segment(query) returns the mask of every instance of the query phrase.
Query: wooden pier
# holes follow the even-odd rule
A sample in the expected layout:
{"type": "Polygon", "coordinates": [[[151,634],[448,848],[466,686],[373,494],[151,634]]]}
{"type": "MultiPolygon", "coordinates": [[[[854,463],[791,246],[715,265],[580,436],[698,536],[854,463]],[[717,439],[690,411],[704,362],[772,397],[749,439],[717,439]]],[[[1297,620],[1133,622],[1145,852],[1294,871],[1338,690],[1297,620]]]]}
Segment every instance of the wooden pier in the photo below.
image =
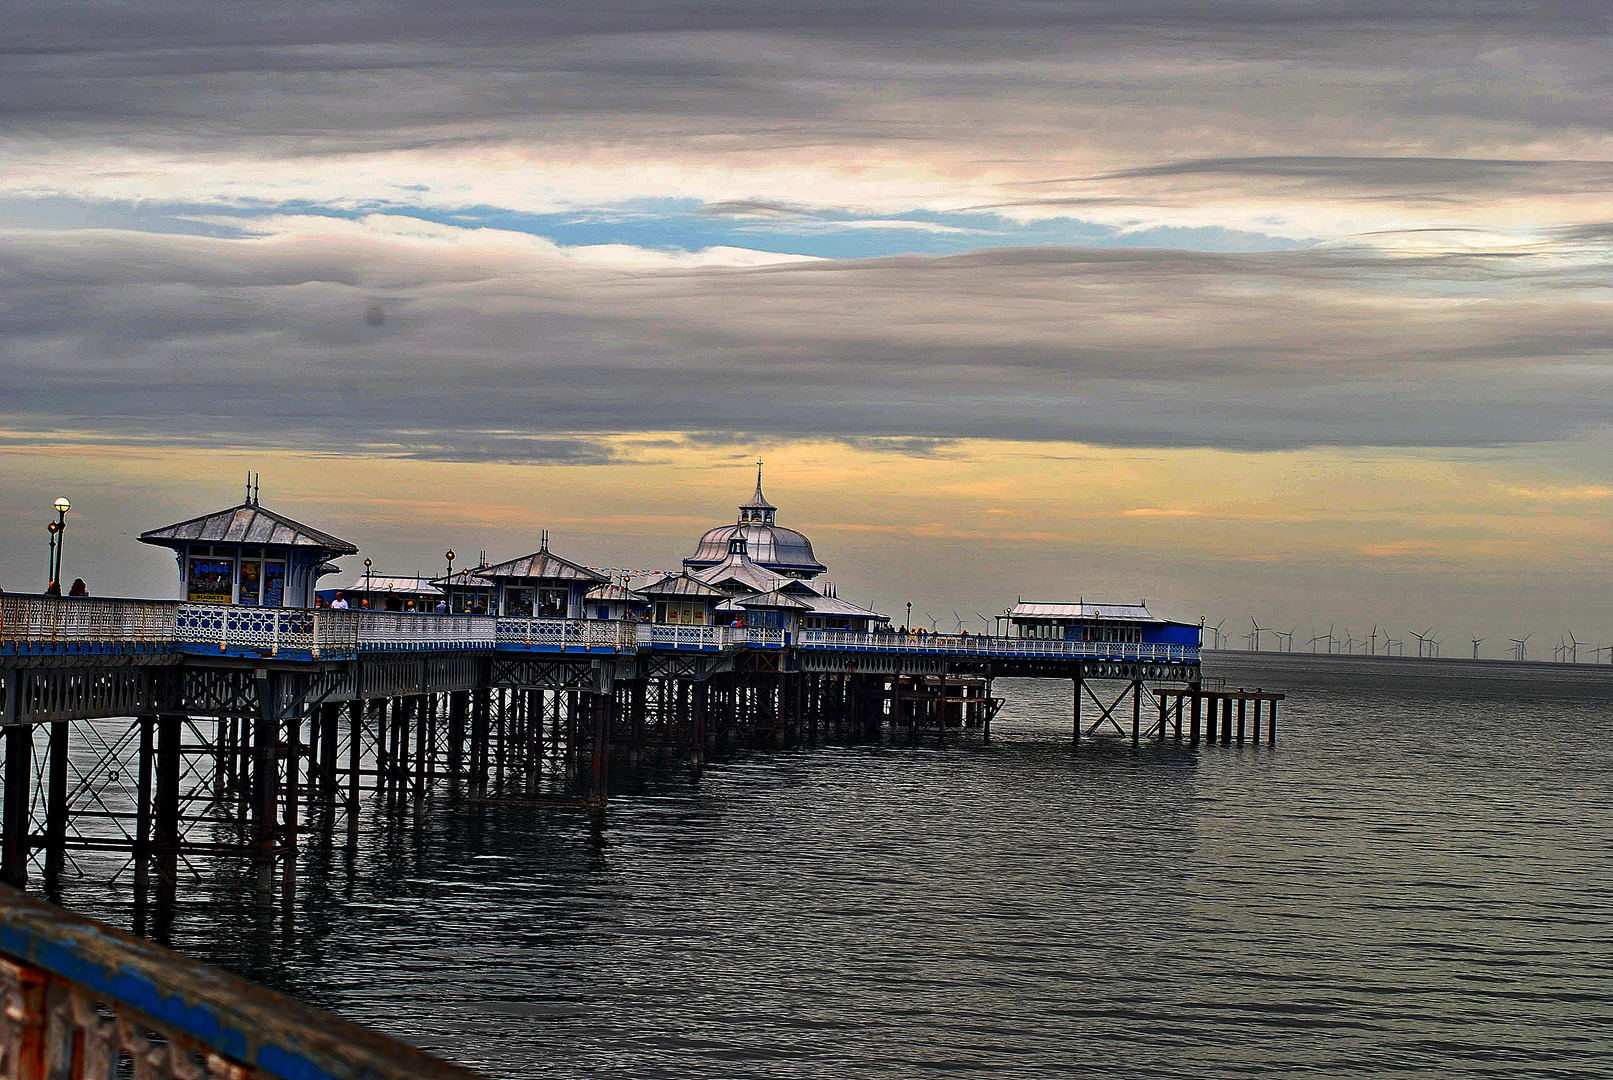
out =
{"type": "MultiPolygon", "coordinates": [[[[1200,742],[1243,745],[1247,733],[1251,743],[1260,743],[1265,709],[1265,740],[1268,745],[1276,744],[1278,702],[1285,700],[1286,694],[1261,690],[1227,689],[1207,690],[1194,686],[1183,689],[1162,689],[1154,691],[1158,710],[1158,722],[1149,732],[1163,742],[1169,730],[1179,743],[1184,737],[1184,711],[1186,715],[1186,739],[1189,746],[1199,746],[1200,742]]],[[[1132,739],[1137,739],[1135,726],[1132,739]]]]}

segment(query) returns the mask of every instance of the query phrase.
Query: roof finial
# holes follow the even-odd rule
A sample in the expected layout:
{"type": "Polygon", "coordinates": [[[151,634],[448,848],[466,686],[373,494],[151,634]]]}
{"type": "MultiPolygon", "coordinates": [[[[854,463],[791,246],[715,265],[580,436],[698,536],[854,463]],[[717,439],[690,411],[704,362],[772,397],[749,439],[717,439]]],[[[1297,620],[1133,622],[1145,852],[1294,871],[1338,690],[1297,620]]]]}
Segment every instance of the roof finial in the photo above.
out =
{"type": "Polygon", "coordinates": [[[548,552],[549,547],[549,534],[547,529],[541,531],[540,553],[548,552]]]}
{"type": "Polygon", "coordinates": [[[260,474],[254,473],[252,500],[254,506],[258,505],[260,501],[259,496],[259,486],[260,474]]]}
{"type": "Polygon", "coordinates": [[[252,474],[249,469],[246,474],[244,505],[251,505],[252,501],[252,474]]]}

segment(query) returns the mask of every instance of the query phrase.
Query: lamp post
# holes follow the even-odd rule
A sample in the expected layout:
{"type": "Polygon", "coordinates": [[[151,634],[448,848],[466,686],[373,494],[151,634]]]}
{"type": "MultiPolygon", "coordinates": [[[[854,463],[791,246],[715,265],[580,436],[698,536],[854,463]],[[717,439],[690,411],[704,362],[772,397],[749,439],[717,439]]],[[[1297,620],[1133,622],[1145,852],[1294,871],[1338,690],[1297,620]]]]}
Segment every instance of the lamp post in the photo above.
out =
{"type": "Polygon", "coordinates": [[[912,602],[908,601],[906,604],[906,628],[908,633],[911,634],[913,629],[911,620],[912,602]]]}
{"type": "Polygon", "coordinates": [[[57,520],[48,524],[47,530],[50,535],[49,582],[55,585],[60,593],[60,579],[61,557],[65,542],[66,515],[72,506],[66,497],[60,497],[53,503],[58,515],[57,520]]]}
{"type": "Polygon", "coordinates": [[[455,557],[455,553],[451,548],[444,553],[447,560],[447,575],[444,582],[443,595],[449,612],[452,612],[451,587],[452,568],[455,557]]]}
{"type": "Polygon", "coordinates": [[[367,603],[371,587],[371,574],[372,560],[366,557],[364,564],[366,570],[365,581],[365,602],[367,603]]]}

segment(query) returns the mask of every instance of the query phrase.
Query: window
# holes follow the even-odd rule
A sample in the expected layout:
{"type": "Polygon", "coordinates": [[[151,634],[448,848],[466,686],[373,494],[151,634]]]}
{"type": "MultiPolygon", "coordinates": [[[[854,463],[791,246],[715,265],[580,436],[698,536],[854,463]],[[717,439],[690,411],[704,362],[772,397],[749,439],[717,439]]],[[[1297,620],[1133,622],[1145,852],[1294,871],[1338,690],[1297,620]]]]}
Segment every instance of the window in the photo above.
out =
{"type": "Polygon", "coordinates": [[[262,603],[266,607],[276,607],[283,606],[285,602],[285,589],[286,563],[278,561],[269,561],[264,564],[262,603]]]}
{"type": "Polygon", "coordinates": [[[661,623],[683,625],[706,625],[706,604],[697,602],[659,601],[656,605],[656,621],[661,623]]]}
{"type": "Polygon", "coordinates": [[[239,578],[238,603],[244,606],[259,606],[262,578],[262,562],[256,558],[243,558],[240,563],[239,578]]]}
{"type": "MultiPolygon", "coordinates": [[[[187,563],[187,599],[192,602],[231,603],[233,598],[234,571],[235,567],[234,560],[229,558],[217,558],[203,554],[192,554],[187,563]]],[[[208,552],[208,547],[192,548],[193,552],[208,552]]]]}
{"type": "Polygon", "coordinates": [[[543,588],[538,591],[539,605],[538,614],[543,617],[558,618],[566,618],[569,613],[569,590],[565,589],[543,588]]]}
{"type": "Polygon", "coordinates": [[[531,588],[508,587],[504,590],[503,601],[503,614],[508,616],[525,617],[533,615],[533,592],[531,588]]]}

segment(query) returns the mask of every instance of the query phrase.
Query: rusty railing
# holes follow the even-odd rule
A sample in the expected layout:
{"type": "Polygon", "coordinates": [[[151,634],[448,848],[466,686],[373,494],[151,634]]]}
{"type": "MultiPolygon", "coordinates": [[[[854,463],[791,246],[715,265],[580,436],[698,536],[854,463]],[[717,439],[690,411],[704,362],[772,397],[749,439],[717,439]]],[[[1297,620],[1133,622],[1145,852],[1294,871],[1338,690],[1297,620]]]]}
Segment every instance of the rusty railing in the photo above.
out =
{"type": "Polygon", "coordinates": [[[0,1076],[12,1080],[113,1080],[379,1080],[476,1080],[476,1074],[252,983],[9,888],[0,885],[0,1076]]]}

